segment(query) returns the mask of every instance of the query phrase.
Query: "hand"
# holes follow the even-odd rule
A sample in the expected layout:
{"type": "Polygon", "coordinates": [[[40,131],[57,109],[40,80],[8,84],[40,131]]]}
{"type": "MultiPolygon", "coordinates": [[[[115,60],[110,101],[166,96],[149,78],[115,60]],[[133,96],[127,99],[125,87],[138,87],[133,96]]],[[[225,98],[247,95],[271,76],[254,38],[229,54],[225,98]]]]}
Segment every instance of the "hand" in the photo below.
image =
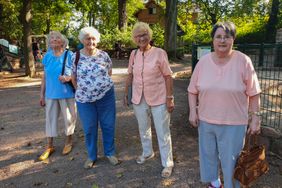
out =
{"type": "Polygon", "coordinates": [[[65,76],[64,75],[60,75],[59,78],[59,80],[63,83],[67,82],[67,80],[65,76]]]}
{"type": "Polygon", "coordinates": [[[46,105],[45,100],[44,98],[40,98],[40,106],[43,107],[46,105]]]}
{"type": "Polygon", "coordinates": [[[166,103],[168,112],[171,113],[172,113],[175,107],[173,98],[167,98],[167,102],[166,103]]]}
{"type": "Polygon", "coordinates": [[[248,127],[247,134],[255,135],[256,134],[260,134],[261,130],[260,125],[260,116],[254,115],[252,115],[251,120],[248,127]]]}
{"type": "Polygon", "coordinates": [[[189,117],[189,121],[190,125],[194,128],[197,128],[198,126],[199,121],[198,116],[196,109],[192,111],[190,111],[189,117]]]}

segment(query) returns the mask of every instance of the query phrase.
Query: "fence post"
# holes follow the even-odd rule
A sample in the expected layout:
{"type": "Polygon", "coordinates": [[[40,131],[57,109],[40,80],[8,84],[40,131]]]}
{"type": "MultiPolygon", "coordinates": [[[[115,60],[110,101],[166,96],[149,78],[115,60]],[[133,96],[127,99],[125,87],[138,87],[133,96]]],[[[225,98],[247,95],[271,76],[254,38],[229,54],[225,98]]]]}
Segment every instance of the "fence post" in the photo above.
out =
{"type": "Polygon", "coordinates": [[[259,58],[259,62],[258,66],[263,66],[264,56],[264,43],[261,43],[260,47],[259,58]]]}
{"type": "Polygon", "coordinates": [[[276,45],[275,43],[275,59],[274,66],[277,67],[282,67],[282,44],[277,43],[276,45]]]}
{"type": "Polygon", "coordinates": [[[192,46],[192,73],[198,61],[197,56],[197,49],[198,45],[193,43],[192,46]]]}

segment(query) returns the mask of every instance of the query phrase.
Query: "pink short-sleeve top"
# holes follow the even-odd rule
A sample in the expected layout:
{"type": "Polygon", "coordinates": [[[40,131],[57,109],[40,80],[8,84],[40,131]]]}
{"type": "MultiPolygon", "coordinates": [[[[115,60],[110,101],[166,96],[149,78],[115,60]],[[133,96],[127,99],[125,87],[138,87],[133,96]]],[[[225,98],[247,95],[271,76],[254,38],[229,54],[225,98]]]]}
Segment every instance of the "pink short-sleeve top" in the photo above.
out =
{"type": "Polygon", "coordinates": [[[192,75],[190,83],[187,90],[191,93],[198,95],[199,105],[198,109],[199,119],[210,123],[232,125],[244,125],[248,124],[248,115],[249,97],[259,94],[261,91],[258,79],[251,60],[248,56],[238,51],[234,51],[230,60],[224,65],[218,65],[212,60],[211,53],[204,56],[200,59],[192,75]]]}
{"type": "Polygon", "coordinates": [[[132,103],[135,104],[139,104],[143,95],[148,105],[153,106],[164,104],[166,103],[166,95],[167,97],[166,91],[165,76],[171,76],[172,72],[170,68],[168,59],[167,54],[163,49],[155,47],[150,47],[152,48],[144,52],[143,52],[138,49],[137,51],[135,50],[132,51],[129,59],[128,73],[133,73],[133,79],[132,90],[133,88],[132,103]]]}

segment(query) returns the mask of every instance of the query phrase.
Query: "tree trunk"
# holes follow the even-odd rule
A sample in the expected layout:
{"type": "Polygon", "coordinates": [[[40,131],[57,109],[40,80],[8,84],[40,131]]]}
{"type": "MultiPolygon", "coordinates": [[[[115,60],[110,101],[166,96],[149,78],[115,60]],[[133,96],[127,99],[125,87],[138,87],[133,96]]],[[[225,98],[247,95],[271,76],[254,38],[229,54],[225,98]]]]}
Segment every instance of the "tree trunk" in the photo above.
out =
{"type": "Polygon", "coordinates": [[[31,22],[32,18],[31,11],[31,4],[32,0],[23,0],[23,6],[21,12],[21,21],[23,25],[23,37],[24,47],[23,49],[24,55],[25,73],[30,77],[35,77],[35,71],[34,58],[32,53],[32,49],[31,30],[31,22]]]}
{"type": "Polygon", "coordinates": [[[177,53],[177,0],[166,0],[166,13],[165,36],[165,50],[167,51],[169,58],[176,58],[177,54],[176,51],[177,53]]]}
{"type": "Polygon", "coordinates": [[[269,17],[268,24],[267,22],[266,29],[265,42],[269,43],[274,42],[275,42],[275,38],[277,29],[276,27],[278,23],[279,6],[280,6],[279,0],[273,0],[272,2],[271,11],[269,17]]]}
{"type": "Polygon", "coordinates": [[[50,32],[51,24],[50,15],[49,12],[46,20],[46,34],[49,34],[50,32]]]}
{"type": "Polygon", "coordinates": [[[118,16],[119,14],[118,21],[118,26],[119,30],[124,30],[126,27],[127,18],[126,9],[126,0],[118,0],[118,16]]]}

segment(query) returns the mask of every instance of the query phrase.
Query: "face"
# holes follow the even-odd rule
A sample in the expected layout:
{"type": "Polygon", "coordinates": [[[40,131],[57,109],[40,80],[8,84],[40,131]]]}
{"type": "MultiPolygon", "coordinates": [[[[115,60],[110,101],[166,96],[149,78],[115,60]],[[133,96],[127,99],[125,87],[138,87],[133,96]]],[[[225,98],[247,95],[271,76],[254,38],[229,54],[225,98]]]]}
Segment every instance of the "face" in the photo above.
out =
{"type": "Polygon", "coordinates": [[[96,48],[97,44],[97,40],[96,39],[93,35],[89,34],[85,36],[82,42],[84,46],[84,48],[88,50],[92,50],[96,48]]]}
{"type": "Polygon", "coordinates": [[[148,31],[142,30],[137,30],[134,34],[134,39],[136,44],[141,48],[145,48],[150,42],[150,37],[148,31]]]}
{"type": "Polygon", "coordinates": [[[62,38],[58,35],[56,34],[54,34],[50,36],[50,42],[49,40],[50,44],[50,47],[53,48],[63,47],[63,42],[62,38]]]}
{"type": "Polygon", "coordinates": [[[232,49],[234,41],[234,39],[231,35],[226,33],[223,29],[224,28],[219,27],[216,31],[213,40],[213,44],[215,52],[220,53],[229,53],[232,49]]]}

